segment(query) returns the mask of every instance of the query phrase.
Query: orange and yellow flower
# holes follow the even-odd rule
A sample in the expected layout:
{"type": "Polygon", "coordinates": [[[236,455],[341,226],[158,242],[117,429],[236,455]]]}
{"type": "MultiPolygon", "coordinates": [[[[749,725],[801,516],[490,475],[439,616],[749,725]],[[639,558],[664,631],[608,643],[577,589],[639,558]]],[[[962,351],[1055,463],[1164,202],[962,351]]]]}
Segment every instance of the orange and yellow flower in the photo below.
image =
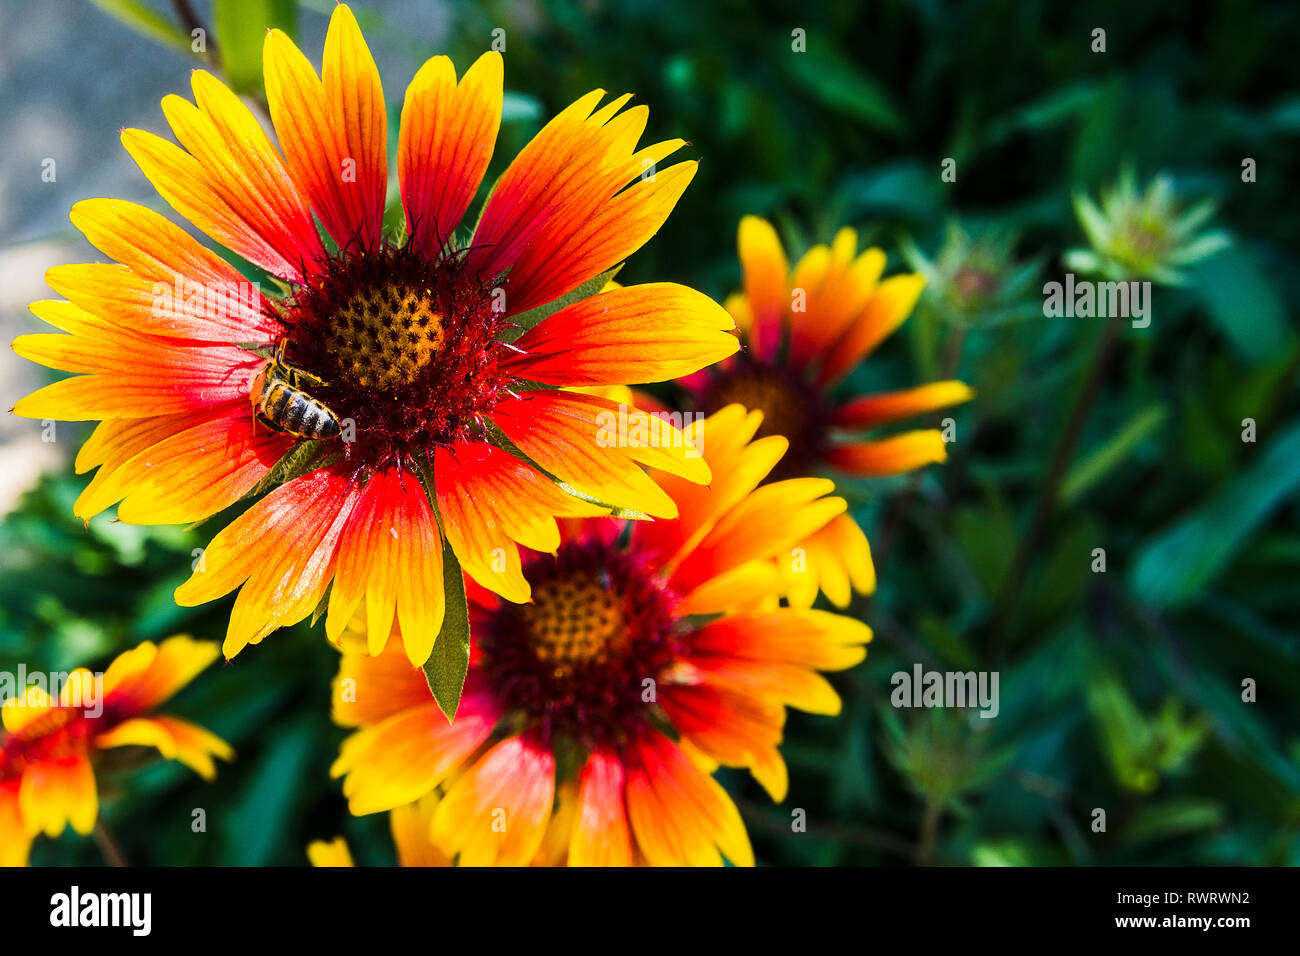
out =
{"type": "MultiPolygon", "coordinates": [[[[744,290],[729,297],[724,305],[736,320],[745,349],[715,367],[690,375],[685,381],[696,403],[707,412],[737,402],[765,413],[760,435],[780,434],[790,439],[791,449],[772,477],[790,477],[828,472],[855,477],[894,475],[947,460],[945,441],[939,429],[925,428],[882,437],[867,435],[879,428],[970,400],[974,392],[961,381],[943,381],[901,390],[840,400],[833,395],[840,382],[908,318],[925,284],[920,274],[901,274],[882,279],[887,257],[876,247],[859,253],[856,230],[841,229],[831,244],[813,246],[792,269],[774,227],[757,216],[745,216],[739,225],[738,243],[744,290]]],[[[799,572],[790,578],[792,603],[810,605],[821,589],[836,606],[847,606],[853,589],[866,594],[874,589],[875,579],[866,535],[847,514],[799,545],[799,572]]]]}
{"type": "MultiPolygon", "coordinates": [[[[123,145],[172,209],[283,288],[265,297],[234,267],[161,215],[133,203],[99,198],[74,205],[71,220],[114,263],[60,266],[46,280],[65,300],[35,302],[31,311],[66,334],[28,335],[13,343],[17,352],[49,367],[78,373],[20,400],[13,411],[28,417],[101,422],[78,455],[77,470],[100,469],[75,505],[85,520],[116,504],[119,519],[135,523],[189,523],[214,515],[256,489],[283,482],[212,539],[200,570],[175,592],[179,604],[196,605],[238,590],[223,650],[227,657],[314,612],[328,591],[327,633],[336,638],[362,602],[381,643],[397,618],[412,662],[427,660],[444,615],[443,539],[471,577],[512,602],[529,599],[516,545],[549,550],[557,516],[607,514],[618,507],[670,518],[677,507],[645,474],[642,449],[597,445],[597,420],[606,405],[569,388],[661,381],[694,371],[735,351],[734,322],[720,306],[689,288],[665,282],[597,291],[597,280],[654,236],[694,175],[696,162],[681,162],[643,175],[685,144],[678,138],[638,148],[649,110],[593,90],[551,120],[500,176],[472,232],[455,236],[488,168],[502,115],[503,60],[487,52],[458,80],[448,57],[430,58],[406,89],[395,161],[405,224],[399,237],[384,234],[388,121],[379,74],[351,11],[341,4],[331,17],[320,75],[285,34],[271,30],[264,45],[265,86],[279,149],[235,93],[203,69],[193,73],[194,102],[168,95],[161,105],[179,145],[141,129],[122,132],[123,145]],[[260,402],[264,381],[280,389],[260,402]],[[505,553],[506,574],[489,569],[505,553]]],[[[683,455],[657,454],[655,467],[703,483],[708,467],[683,455]]]]}
{"type": "Polygon", "coordinates": [[[718,764],[748,769],[776,801],[787,794],[787,772],[779,748],[787,706],[819,714],[837,714],[841,700],[820,672],[847,669],[863,659],[871,631],[859,621],[829,612],[779,606],[784,582],[773,559],[846,510],[829,479],[811,477],[763,483],[789,445],[782,436],[753,439],[763,415],[733,405],[686,430],[706,457],[714,479],[704,488],[667,472],[654,475],[676,504],[679,520],[627,522],[610,518],[567,522],[555,554],[532,554],[525,565],[533,590],[530,604],[509,604],[482,587],[470,586],[473,645],[469,674],[457,718],[449,725],[419,672],[395,649],[369,656],[362,632],[345,634],[334,702],[335,720],[358,730],[344,742],[332,772],[340,777],[353,814],[374,814],[425,799],[432,846],[461,865],[503,865],[752,864],[752,850],[736,806],[710,773],[718,764]]]}
{"type": "Polygon", "coordinates": [[[208,780],[216,776],[214,758],[231,759],[234,753],[224,741],[191,722],[153,712],[219,656],[218,645],[177,635],[158,644],[147,641],[118,656],[101,676],[81,668],[70,673],[54,699],[42,686],[33,684],[0,706],[0,866],[25,866],[33,839],[41,833],[56,838],[69,824],[82,835],[92,832],[98,815],[98,798],[93,762],[97,750],[131,745],[155,748],[164,758],[178,760],[208,780]]]}

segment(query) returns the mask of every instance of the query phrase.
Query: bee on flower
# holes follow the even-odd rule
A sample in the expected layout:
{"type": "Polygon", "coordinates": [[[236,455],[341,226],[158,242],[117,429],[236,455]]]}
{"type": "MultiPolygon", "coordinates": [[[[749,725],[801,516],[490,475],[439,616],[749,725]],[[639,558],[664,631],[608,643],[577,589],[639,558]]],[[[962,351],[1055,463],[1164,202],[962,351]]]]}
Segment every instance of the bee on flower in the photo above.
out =
{"type": "Polygon", "coordinates": [[[46,275],[63,300],[36,302],[31,310],[59,332],[20,337],[13,348],[28,359],[75,374],[20,400],[13,411],[31,418],[100,422],[76,459],[78,471],[98,469],[74,509],[85,520],[117,504],[118,519],[141,524],[191,523],[210,517],[254,492],[277,486],[211,539],[201,568],[175,594],[188,607],[238,591],[223,647],[226,657],[313,613],[327,596],[325,630],[336,639],[362,602],[377,635],[399,620],[409,661],[424,663],[445,617],[444,566],[515,602],[529,600],[517,546],[541,547],[553,533],[556,517],[631,511],[667,519],[676,504],[641,468],[646,464],[699,483],[709,480],[708,468],[678,452],[597,444],[602,402],[570,388],[666,381],[734,353],[733,319],[707,296],[670,282],[603,289],[610,273],[657,232],[695,174],[696,162],[662,163],[686,143],[677,138],[639,147],[649,110],[595,89],[552,118],[500,176],[473,228],[460,230],[491,161],[502,113],[503,58],[489,51],[459,77],[447,56],[434,57],[422,66],[405,92],[395,158],[405,225],[399,236],[384,233],[389,124],[379,74],[351,10],[339,4],[331,17],[320,75],[284,32],[269,31],[263,52],[266,92],[279,148],[235,93],[203,69],[192,73],[193,102],[172,94],[161,106],[178,144],[142,129],[123,130],[125,149],[175,212],[282,288],[252,295],[204,295],[248,284],[241,272],[166,217],[129,202],[95,198],[74,205],[71,220],[113,263],[59,266],[46,275]]]}

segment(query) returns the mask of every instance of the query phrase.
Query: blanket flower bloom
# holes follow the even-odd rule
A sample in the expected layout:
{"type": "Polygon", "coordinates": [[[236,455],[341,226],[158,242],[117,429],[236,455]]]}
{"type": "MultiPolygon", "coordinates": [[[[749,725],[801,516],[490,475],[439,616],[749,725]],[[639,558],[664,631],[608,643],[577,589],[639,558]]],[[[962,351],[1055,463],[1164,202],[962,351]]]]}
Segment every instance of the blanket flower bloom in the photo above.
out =
{"type": "Polygon", "coordinates": [[[510,604],[482,588],[471,587],[474,650],[458,716],[449,726],[420,673],[398,652],[366,655],[360,635],[346,634],[334,698],[335,721],[359,729],[344,742],[334,768],[354,815],[381,812],[438,794],[427,831],[434,846],[461,865],[520,865],[566,862],[571,865],[751,865],[752,851],[739,811],[710,772],[719,765],[748,769],[777,802],[786,795],[788,776],[779,748],[787,706],[819,714],[837,714],[841,700],[820,672],[848,669],[862,660],[872,632],[862,622],[830,612],[779,606],[784,582],[772,559],[844,511],[829,479],[808,477],[761,484],[789,446],[780,435],[753,440],[763,415],[733,405],[689,426],[689,438],[700,439],[714,478],[707,489],[667,473],[655,476],[677,504],[679,520],[651,522],[606,518],[567,522],[559,549],[529,558],[532,603],[510,604]]]}
{"type": "Polygon", "coordinates": [[[202,69],[192,73],[193,101],[168,95],[161,105],[179,145],[140,129],[123,130],[124,148],[175,211],[280,287],[269,295],[171,221],[136,204],[100,198],[75,204],[71,221],[115,263],[61,266],[46,279],[65,300],[35,302],[31,311],[66,334],[28,335],[13,343],[21,356],[75,374],[19,401],[13,411],[31,418],[101,421],[77,457],[77,470],[100,469],[75,506],[85,520],[117,503],[119,519],[135,523],[191,523],[215,514],[252,492],[279,485],[213,538],[200,568],[175,594],[188,607],[238,591],[223,649],[227,657],[314,612],[329,590],[326,632],[336,638],[364,598],[374,632],[385,637],[396,616],[412,663],[427,660],[444,615],[443,543],[473,578],[512,602],[529,599],[516,544],[548,550],[557,517],[630,510],[670,518],[675,506],[640,467],[647,463],[703,483],[709,476],[703,463],[666,450],[599,446],[595,439],[604,403],[567,388],[661,381],[694,371],[735,351],[734,321],[705,295],[669,282],[605,289],[603,277],[656,233],[694,175],[696,162],[657,167],[685,141],[669,140],[637,149],[649,111],[593,90],[552,119],[499,177],[470,236],[453,238],[485,176],[501,122],[503,57],[487,52],[459,79],[446,56],[425,62],[405,93],[396,158],[405,229],[385,234],[388,123],[379,74],[351,11],[340,4],[329,22],[320,76],[284,32],[269,31],[264,46],[265,87],[279,149],[232,90],[202,69]]]}
{"type": "MultiPolygon", "coordinates": [[[[945,442],[939,429],[920,429],[882,437],[863,437],[872,430],[970,400],[974,392],[961,381],[945,381],[842,401],[831,396],[837,385],[909,317],[925,284],[921,274],[901,274],[882,279],[886,258],[878,247],[858,253],[856,230],[841,229],[831,244],[813,246],[792,269],[774,227],[757,216],[745,216],[739,225],[738,244],[743,273],[743,291],[730,296],[724,305],[735,319],[746,349],[714,367],[691,375],[684,383],[706,413],[736,402],[765,413],[760,436],[778,434],[789,438],[790,450],[771,477],[782,478],[830,472],[855,477],[892,476],[946,460],[945,442]]],[[[821,589],[836,606],[847,606],[853,589],[866,594],[874,589],[875,578],[867,538],[851,517],[846,514],[800,545],[800,568],[790,578],[790,601],[806,607],[821,589]]]]}
{"type": "Polygon", "coordinates": [[[69,823],[79,834],[90,834],[98,817],[98,798],[93,763],[97,751],[131,745],[155,748],[166,759],[176,759],[210,781],[217,773],[213,757],[230,760],[234,753],[224,741],[191,722],[153,712],[219,656],[218,645],[177,635],[157,644],[145,642],[117,657],[99,678],[86,669],[71,671],[55,699],[39,684],[23,689],[0,708],[0,866],[25,866],[32,841],[39,833],[56,838],[69,823]]]}

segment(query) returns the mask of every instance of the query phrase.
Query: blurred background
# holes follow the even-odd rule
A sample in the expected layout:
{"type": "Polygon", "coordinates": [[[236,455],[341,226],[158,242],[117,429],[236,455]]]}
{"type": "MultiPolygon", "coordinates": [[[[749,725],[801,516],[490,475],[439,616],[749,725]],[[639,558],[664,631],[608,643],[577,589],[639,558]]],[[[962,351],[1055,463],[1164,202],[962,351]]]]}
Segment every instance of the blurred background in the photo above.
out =
{"type": "MultiPolygon", "coordinates": [[[[771,216],[794,255],[849,224],[889,252],[888,272],[923,269],[931,279],[916,315],[845,383],[846,394],[959,376],[979,397],[957,411],[949,463],[912,478],[843,484],[876,552],[880,590],[851,609],[876,629],[866,664],[833,678],[846,703],[839,718],[791,714],[784,751],[792,776],[787,803],[775,807],[745,774],[724,772],[763,864],[1300,864],[1300,419],[1297,415],[1300,183],[1300,7],[1292,3],[826,2],[798,12],[781,2],[434,2],[355,2],[354,8],[384,77],[393,139],[405,85],[426,57],[448,52],[462,71],[505,30],[507,111],[489,182],[546,119],[592,87],[633,92],[652,109],[647,141],[684,136],[702,169],[662,232],[627,264],[620,281],[684,281],[720,299],[740,284],[734,233],[743,213],[771,216]],[[1042,285],[1107,252],[1079,223],[1072,195],[1097,196],[1128,171],[1185,212],[1210,199],[1217,210],[1200,228],[1227,234],[1227,248],[1183,257],[1179,284],[1156,283],[1150,327],[1044,316],[1042,285]],[[924,669],[999,672],[1000,714],[891,708],[891,674],[924,669]],[[791,809],[807,810],[807,833],[791,833],[791,809]],[[1093,832],[1094,808],[1106,810],[1106,831],[1093,832]]],[[[164,2],[0,1],[0,330],[6,340],[38,328],[26,303],[49,295],[41,276],[50,265],[102,258],[70,226],[66,212],[78,198],[110,195],[165,208],[117,142],[123,125],[165,132],[159,98],[186,90],[195,58],[175,6],[164,2]]],[[[360,863],[393,862],[386,816],[352,819],[327,771],[343,732],[330,724],[327,683],[337,664],[321,633],[299,625],[201,676],[169,708],[230,739],[239,756],[208,786],[174,763],[101,779],[104,819],[131,864],[304,864],[307,841],[345,834],[360,863]],[[208,832],[191,833],[191,811],[206,808],[208,832]]],[[[191,554],[229,515],[198,529],[128,527],[103,514],[84,528],[70,510],[86,480],[70,464],[88,428],[61,424],[50,443],[38,423],[0,415],[0,669],[66,670],[179,631],[220,639],[230,603],[178,609],[170,595],[189,574],[191,554]]],[[[244,92],[260,96],[259,46],[268,21],[287,27],[317,66],[332,2],[194,2],[221,51],[225,72],[244,92]]],[[[68,835],[36,843],[33,863],[102,863],[95,843],[68,835]]],[[[55,377],[4,350],[4,406],[55,377]]],[[[1173,234],[1174,213],[1153,202],[1137,237],[1173,234]]]]}

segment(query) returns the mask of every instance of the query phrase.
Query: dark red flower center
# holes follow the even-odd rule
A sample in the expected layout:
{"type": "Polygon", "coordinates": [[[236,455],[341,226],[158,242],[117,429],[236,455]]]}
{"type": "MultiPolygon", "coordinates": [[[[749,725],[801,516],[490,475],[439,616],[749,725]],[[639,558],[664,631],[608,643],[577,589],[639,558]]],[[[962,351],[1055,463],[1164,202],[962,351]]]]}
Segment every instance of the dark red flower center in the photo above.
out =
{"type": "Polygon", "coordinates": [[[748,353],[742,353],[725,369],[712,370],[708,384],[698,398],[707,414],[711,414],[728,405],[738,403],[752,410],[762,410],[764,417],[755,438],[781,434],[789,440],[789,449],[769,475],[767,481],[810,475],[819,472],[819,462],[829,446],[831,410],[820,390],[805,377],[801,368],[758,362],[748,353]]]}
{"type": "Polygon", "coordinates": [[[502,334],[508,323],[491,286],[465,267],[462,255],[448,254],[432,260],[407,247],[384,246],[377,251],[365,251],[332,260],[322,276],[297,289],[283,305],[279,316],[287,330],[286,361],[324,383],[305,381],[301,389],[333,411],[345,426],[351,420],[356,434],[347,456],[360,467],[374,468],[422,457],[436,447],[486,437],[487,415],[508,392],[509,378],[498,371],[502,334]]]}
{"type": "Polygon", "coordinates": [[[635,555],[600,542],[565,543],[554,558],[541,554],[523,569],[532,587],[532,603],[523,605],[505,604],[493,615],[480,640],[480,667],[507,711],[520,712],[548,743],[557,735],[587,747],[620,744],[642,727],[657,696],[657,681],[677,654],[672,608],[675,600],[646,564],[635,555]]]}

